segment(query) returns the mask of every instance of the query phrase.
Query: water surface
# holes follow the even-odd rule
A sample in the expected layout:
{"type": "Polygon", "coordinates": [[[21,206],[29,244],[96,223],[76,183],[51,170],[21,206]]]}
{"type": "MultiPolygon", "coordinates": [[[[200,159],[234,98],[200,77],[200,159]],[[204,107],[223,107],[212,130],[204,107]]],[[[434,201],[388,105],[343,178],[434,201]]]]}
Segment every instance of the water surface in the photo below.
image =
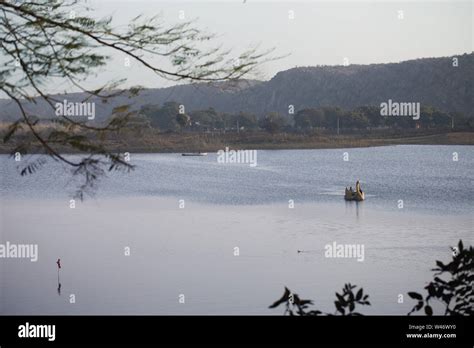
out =
{"type": "Polygon", "coordinates": [[[18,173],[24,163],[5,156],[0,156],[0,242],[39,244],[39,261],[0,259],[0,313],[10,314],[278,314],[282,311],[267,309],[268,305],[280,296],[285,285],[304,297],[312,298],[320,309],[333,310],[334,292],[348,282],[362,285],[371,297],[372,306],[362,310],[365,314],[406,314],[412,303],[408,300],[401,304],[397,302],[397,294],[420,289],[432,278],[430,271],[436,259],[447,261],[450,257],[449,246],[461,239],[472,245],[474,186],[474,146],[395,146],[360,149],[258,151],[258,167],[241,164],[218,164],[215,153],[205,157],[183,157],[178,154],[131,154],[136,170],[130,173],[114,173],[102,181],[95,196],[71,209],[68,205],[76,186],[66,167],[52,161],[35,175],[21,177],[18,173]],[[352,259],[332,259],[324,257],[324,245],[335,242],[365,245],[365,258],[362,263],[352,259]],[[361,203],[343,201],[343,188],[356,182],[360,178],[368,199],[361,203]],[[61,258],[63,266],[59,275],[60,294],[58,288],[57,258],[61,258]],[[178,303],[179,294],[185,294],[185,304],[178,303]],[[130,256],[123,255],[125,247],[130,247],[130,256]],[[71,293],[75,295],[76,303],[69,303],[71,293]],[[234,256],[234,247],[239,247],[240,255],[234,256]],[[458,161],[453,161],[453,152],[458,154],[458,161]],[[289,208],[289,200],[294,201],[294,209],[289,208]],[[350,161],[343,161],[345,151],[350,161]]]}

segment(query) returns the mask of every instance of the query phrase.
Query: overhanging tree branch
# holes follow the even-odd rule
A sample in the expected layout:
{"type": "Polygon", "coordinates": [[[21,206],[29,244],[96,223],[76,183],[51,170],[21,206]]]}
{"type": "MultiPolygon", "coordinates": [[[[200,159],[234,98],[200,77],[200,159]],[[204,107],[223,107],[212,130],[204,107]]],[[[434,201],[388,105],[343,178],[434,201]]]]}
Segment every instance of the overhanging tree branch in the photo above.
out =
{"type": "MultiPolygon", "coordinates": [[[[48,134],[38,131],[32,118],[45,118],[37,112],[32,112],[25,108],[26,102],[38,106],[38,100],[42,100],[53,109],[58,100],[46,92],[45,87],[64,80],[85,93],[84,101],[96,98],[104,101],[127,92],[131,98],[141,90],[140,86],[126,90],[117,90],[122,80],[109,82],[95,89],[87,88],[82,84],[97,69],[106,65],[110,58],[104,50],[132,59],[162,78],[174,81],[203,82],[213,82],[237,80],[253,72],[259,64],[278,58],[269,58],[270,50],[259,52],[256,47],[231,58],[231,52],[219,48],[203,48],[214,36],[203,32],[193,26],[192,21],[165,27],[157,15],[148,19],[139,16],[134,18],[125,29],[113,28],[111,18],[95,19],[86,15],[72,16],[73,11],[91,12],[89,8],[80,8],[81,0],[0,1],[0,47],[2,63],[0,70],[0,88],[19,108],[23,122],[31,134],[50,156],[73,167],[75,175],[85,175],[85,183],[79,190],[79,197],[103,174],[104,170],[133,169],[120,155],[113,153],[100,143],[91,143],[90,138],[98,134],[100,139],[110,132],[119,132],[132,114],[125,106],[116,107],[105,125],[91,124],[87,121],[79,122],[65,115],[54,121],[63,128],[54,130],[48,134]],[[77,161],[66,158],[60,152],[65,148],[85,153],[85,157],[77,161]],[[165,57],[170,63],[170,69],[159,66],[147,57],[165,57]]],[[[15,122],[7,131],[4,142],[10,141],[20,127],[15,122]]]]}

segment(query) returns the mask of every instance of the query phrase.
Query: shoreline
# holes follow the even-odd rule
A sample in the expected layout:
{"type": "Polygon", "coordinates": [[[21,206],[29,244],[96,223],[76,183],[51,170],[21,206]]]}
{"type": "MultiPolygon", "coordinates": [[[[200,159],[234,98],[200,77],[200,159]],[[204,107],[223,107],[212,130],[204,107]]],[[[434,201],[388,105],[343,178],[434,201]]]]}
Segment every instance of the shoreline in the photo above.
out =
{"type": "MultiPolygon", "coordinates": [[[[360,148],[400,145],[474,145],[474,132],[466,131],[449,131],[437,132],[424,130],[401,133],[392,131],[374,131],[363,134],[343,134],[339,135],[319,133],[308,134],[294,133],[279,133],[271,134],[263,132],[223,133],[160,133],[155,130],[147,130],[139,132],[128,132],[120,136],[110,137],[99,144],[111,152],[148,153],[216,152],[226,148],[248,150],[286,150],[360,148]]],[[[19,143],[15,142],[0,143],[0,154],[10,154],[19,143]]],[[[84,152],[74,151],[67,147],[58,146],[57,151],[64,154],[79,154],[84,152]]],[[[34,143],[28,154],[43,153],[42,148],[34,143]]],[[[25,141],[24,137],[21,141],[25,141]]]]}

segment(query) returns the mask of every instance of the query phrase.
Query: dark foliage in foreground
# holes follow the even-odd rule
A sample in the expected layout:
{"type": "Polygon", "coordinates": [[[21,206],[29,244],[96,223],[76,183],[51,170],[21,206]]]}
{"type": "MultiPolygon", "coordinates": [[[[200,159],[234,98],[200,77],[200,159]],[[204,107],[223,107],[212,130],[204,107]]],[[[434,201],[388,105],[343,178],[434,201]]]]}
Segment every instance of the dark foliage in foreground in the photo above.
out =
{"type": "MultiPolygon", "coordinates": [[[[427,294],[424,298],[420,293],[414,292],[408,292],[409,297],[419,301],[408,314],[419,311],[424,307],[424,313],[429,316],[433,315],[433,310],[430,301],[436,300],[443,304],[445,310],[443,315],[463,315],[468,316],[474,314],[474,250],[472,246],[468,248],[464,248],[462,241],[460,240],[457,247],[453,248],[453,258],[450,263],[444,264],[440,261],[436,261],[437,267],[431,270],[436,272],[433,281],[428,284],[425,288],[427,294]],[[441,279],[442,274],[450,275],[450,279],[441,279]]],[[[350,316],[363,315],[355,310],[356,305],[371,305],[368,299],[369,295],[363,293],[363,287],[356,291],[357,286],[346,283],[341,294],[336,292],[337,299],[334,303],[336,308],[335,314],[325,313],[319,310],[308,308],[313,304],[313,300],[303,300],[297,294],[293,293],[285,286],[285,291],[282,297],[271,305],[269,308],[275,308],[283,304],[285,305],[284,315],[314,316],[321,315],[343,315],[350,316]]]]}
{"type": "Polygon", "coordinates": [[[418,302],[408,314],[419,311],[423,308],[426,315],[430,316],[434,314],[430,301],[436,300],[442,304],[445,308],[444,315],[464,315],[468,316],[474,314],[474,250],[472,246],[468,248],[464,248],[462,241],[460,240],[456,248],[452,248],[453,252],[453,257],[450,263],[444,264],[440,261],[436,261],[437,267],[431,270],[435,272],[434,279],[424,288],[428,294],[424,298],[421,294],[414,292],[410,292],[407,294],[418,302]],[[449,279],[443,279],[439,277],[445,274],[449,279]]]}
{"type": "Polygon", "coordinates": [[[309,306],[313,304],[313,300],[303,300],[296,294],[292,293],[289,289],[285,287],[285,291],[282,297],[270,306],[268,308],[275,308],[282,304],[286,306],[284,314],[306,316],[329,315],[345,315],[350,316],[363,315],[360,313],[355,311],[356,305],[370,305],[368,299],[369,295],[363,293],[363,287],[356,291],[357,286],[347,283],[342,290],[342,294],[336,292],[336,300],[334,303],[336,308],[335,313],[325,313],[319,310],[309,309],[309,306]]]}

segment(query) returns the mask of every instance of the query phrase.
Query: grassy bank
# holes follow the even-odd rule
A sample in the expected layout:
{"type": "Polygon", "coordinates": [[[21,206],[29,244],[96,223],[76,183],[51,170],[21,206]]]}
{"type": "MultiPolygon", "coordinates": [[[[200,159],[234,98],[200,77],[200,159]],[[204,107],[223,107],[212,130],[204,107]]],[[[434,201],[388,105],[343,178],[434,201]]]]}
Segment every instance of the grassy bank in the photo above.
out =
{"type": "MultiPolygon", "coordinates": [[[[453,132],[427,131],[396,131],[390,130],[337,135],[333,134],[309,134],[283,133],[271,134],[264,132],[222,133],[160,133],[152,129],[143,131],[117,134],[100,141],[109,149],[119,152],[151,153],[158,152],[213,152],[226,147],[237,149],[317,149],[363,147],[410,144],[425,145],[474,145],[474,132],[460,131],[453,132]]],[[[0,145],[0,153],[10,153],[19,143],[28,139],[30,135],[26,133],[13,141],[0,145]]],[[[33,141],[30,153],[41,150],[33,141]]],[[[58,148],[65,153],[70,152],[65,148],[58,148]]]]}

